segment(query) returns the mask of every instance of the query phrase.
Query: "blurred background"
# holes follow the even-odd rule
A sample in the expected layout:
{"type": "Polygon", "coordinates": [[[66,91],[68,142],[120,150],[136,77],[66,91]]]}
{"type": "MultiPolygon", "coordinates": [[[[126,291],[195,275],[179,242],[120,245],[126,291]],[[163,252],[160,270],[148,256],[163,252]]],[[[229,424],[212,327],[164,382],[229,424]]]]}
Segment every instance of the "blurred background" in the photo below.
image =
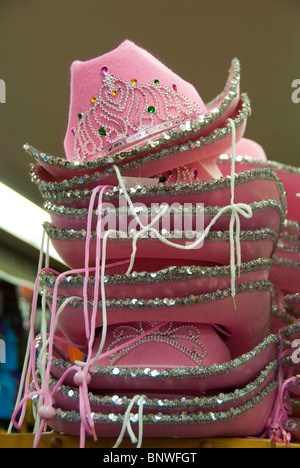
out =
{"type": "MultiPolygon", "coordinates": [[[[36,186],[31,183],[28,174],[30,159],[21,146],[26,142],[47,153],[64,157],[63,144],[67,123],[70,93],[69,72],[73,60],[87,60],[103,54],[115,47],[127,37],[149,51],[180,76],[194,85],[205,102],[209,102],[223,89],[232,57],[238,57],[242,65],[241,92],[248,92],[252,105],[252,115],[248,121],[245,136],[263,145],[268,159],[299,167],[300,119],[300,105],[292,101],[293,80],[300,80],[300,0],[168,0],[110,0],[0,0],[0,82],[1,86],[0,101],[0,181],[41,208],[42,202],[36,186]]],[[[11,301],[2,300],[0,311],[0,323],[8,323],[4,338],[11,337],[16,353],[22,349],[16,344],[20,336],[18,327],[26,327],[28,311],[27,303],[36,273],[39,249],[21,236],[26,227],[31,228],[31,238],[39,235],[33,223],[37,218],[25,210],[25,220],[21,220],[22,209],[10,209],[11,196],[2,194],[0,198],[0,281],[1,297],[14,297],[11,301]],[[17,222],[20,235],[11,234],[4,226],[9,219],[17,222]],[[8,319],[12,316],[19,317],[17,326],[8,319]]],[[[2,374],[0,385],[0,401],[11,401],[1,392],[13,392],[7,387],[8,377],[2,374]]],[[[13,372],[19,367],[14,363],[13,372]]],[[[8,412],[8,405],[2,411],[8,412]]]]}

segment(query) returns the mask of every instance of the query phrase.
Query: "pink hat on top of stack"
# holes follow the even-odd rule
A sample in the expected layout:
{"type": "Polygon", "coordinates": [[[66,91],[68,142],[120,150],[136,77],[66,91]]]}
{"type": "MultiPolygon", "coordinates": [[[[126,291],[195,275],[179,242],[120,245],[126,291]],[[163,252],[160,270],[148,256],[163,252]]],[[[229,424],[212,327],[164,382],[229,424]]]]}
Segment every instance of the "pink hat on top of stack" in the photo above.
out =
{"type": "Polygon", "coordinates": [[[240,96],[239,89],[240,69],[238,59],[233,60],[225,88],[212,102],[206,105],[194,87],[176,74],[148,52],[130,41],[126,40],[117,47],[104,55],[85,61],[75,61],[71,67],[71,85],[69,115],[66,134],[64,140],[65,158],[58,158],[39,151],[26,144],[25,148],[47,172],[59,180],[68,179],[86,172],[101,171],[112,163],[131,162],[132,168],[129,172],[135,174],[133,160],[138,164],[138,172],[148,177],[176,167],[203,161],[202,171],[212,177],[221,175],[213,161],[223,152],[231,146],[230,129],[226,121],[229,117],[235,120],[238,139],[242,137],[250,107],[247,96],[240,96]]]}

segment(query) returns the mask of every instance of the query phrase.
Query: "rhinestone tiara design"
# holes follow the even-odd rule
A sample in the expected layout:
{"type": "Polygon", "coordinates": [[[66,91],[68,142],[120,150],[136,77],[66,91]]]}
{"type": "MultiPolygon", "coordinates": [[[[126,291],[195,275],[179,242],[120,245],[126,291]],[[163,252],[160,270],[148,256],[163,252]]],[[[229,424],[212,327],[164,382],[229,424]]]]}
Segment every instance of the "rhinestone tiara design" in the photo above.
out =
{"type": "Polygon", "coordinates": [[[178,91],[176,83],[172,83],[168,86],[160,83],[158,79],[154,79],[152,84],[139,84],[137,79],[133,77],[129,83],[111,74],[107,66],[102,66],[101,71],[103,78],[102,84],[99,90],[98,96],[91,96],[92,105],[89,109],[78,114],[78,124],[71,129],[74,137],[73,150],[74,159],[80,161],[96,154],[99,158],[119,149],[130,146],[138,141],[171,128],[180,124],[190,117],[198,115],[201,111],[200,105],[192,102],[183,94],[178,91]]]}
{"type": "MultiPolygon", "coordinates": [[[[204,358],[207,354],[207,350],[200,340],[200,330],[195,326],[188,324],[178,326],[174,326],[172,322],[169,322],[166,328],[151,333],[147,336],[142,337],[135,342],[114,353],[110,357],[110,365],[113,366],[125,355],[139,346],[144,344],[161,342],[168,345],[180,352],[200,366],[204,358]]],[[[122,325],[116,328],[113,334],[114,339],[107,348],[107,350],[111,350],[122,343],[126,343],[129,339],[136,338],[145,332],[145,325],[147,328],[147,323],[140,322],[132,325],[122,325]]],[[[158,322],[150,323],[153,326],[158,322]]]]}

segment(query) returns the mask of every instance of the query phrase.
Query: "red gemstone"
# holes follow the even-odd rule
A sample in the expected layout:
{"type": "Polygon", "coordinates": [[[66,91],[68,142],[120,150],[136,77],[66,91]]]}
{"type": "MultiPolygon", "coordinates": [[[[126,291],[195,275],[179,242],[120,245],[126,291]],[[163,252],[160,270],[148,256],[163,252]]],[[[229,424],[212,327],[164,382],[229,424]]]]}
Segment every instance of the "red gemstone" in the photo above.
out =
{"type": "Polygon", "coordinates": [[[176,92],[177,91],[177,87],[176,84],[173,84],[173,88],[176,92]]]}
{"type": "Polygon", "coordinates": [[[102,73],[106,74],[108,71],[108,67],[107,66],[103,66],[101,69],[102,73]]]}

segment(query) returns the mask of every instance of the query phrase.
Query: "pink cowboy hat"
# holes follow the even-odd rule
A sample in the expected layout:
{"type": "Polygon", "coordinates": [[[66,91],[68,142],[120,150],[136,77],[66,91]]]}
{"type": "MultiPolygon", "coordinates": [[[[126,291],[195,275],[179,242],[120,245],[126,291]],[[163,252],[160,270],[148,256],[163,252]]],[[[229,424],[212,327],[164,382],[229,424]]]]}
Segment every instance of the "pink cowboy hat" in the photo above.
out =
{"type": "MultiPolygon", "coordinates": [[[[206,263],[227,265],[230,257],[230,231],[211,231],[206,237],[201,248],[192,248],[193,242],[197,242],[198,232],[187,233],[183,231],[169,231],[166,239],[184,248],[176,248],[172,245],[167,245],[159,238],[154,235],[139,238],[137,245],[136,258],[143,258],[147,263],[150,259],[157,258],[167,259],[176,263],[179,259],[206,263]],[[191,248],[186,249],[189,244],[191,248]]],[[[82,268],[88,263],[88,267],[94,267],[101,258],[100,252],[102,243],[96,232],[92,232],[87,244],[87,237],[86,230],[73,230],[57,229],[47,222],[44,222],[44,229],[53,246],[64,262],[73,269],[82,268]],[[85,256],[88,248],[89,257],[85,256]]],[[[270,258],[276,246],[279,233],[272,229],[263,228],[255,230],[245,230],[240,233],[241,257],[246,262],[262,257],[270,258]]],[[[106,261],[112,261],[126,260],[131,257],[133,236],[125,232],[120,232],[108,238],[106,246],[106,261]]],[[[164,232],[160,231],[159,235],[164,239],[164,232]]]]}
{"type": "MultiPolygon", "coordinates": [[[[220,364],[214,363],[212,357],[214,353],[210,345],[205,359],[212,364],[204,367],[199,366],[177,367],[168,369],[113,366],[95,367],[90,369],[89,389],[89,398],[94,417],[96,434],[115,437],[119,435],[125,416],[124,411],[130,408],[132,415],[131,421],[143,424],[143,433],[145,437],[153,437],[158,434],[162,437],[203,437],[260,435],[268,425],[277,396],[278,384],[277,374],[279,350],[279,340],[277,335],[268,335],[257,347],[235,359],[220,364]],[[143,416],[139,411],[139,419],[134,409],[139,407],[143,401],[143,416]],[[206,396],[201,396],[201,390],[205,390],[206,396]],[[125,385],[126,380],[129,388],[124,391],[125,385]],[[117,394],[110,390],[118,388],[117,394]],[[99,389],[103,389],[99,398],[99,389]],[[138,400],[142,394],[144,399],[138,400]],[[130,406],[131,401],[136,404],[130,406]]],[[[54,391],[55,407],[55,416],[48,423],[53,429],[71,434],[79,434],[82,420],[78,410],[78,389],[71,373],[72,363],[58,355],[53,358],[51,387],[54,391]],[[65,374],[64,385],[57,385],[57,380],[65,374]]]]}
{"type": "MultiPolygon", "coordinates": [[[[153,203],[182,203],[202,203],[206,206],[224,206],[230,203],[231,195],[229,173],[229,156],[226,168],[223,161],[221,167],[225,169],[223,177],[206,181],[193,179],[183,180],[178,183],[165,184],[161,183],[143,185],[138,183],[128,187],[128,192],[133,203],[139,202],[149,207],[153,203]]],[[[237,202],[248,203],[258,202],[270,199],[280,201],[282,205],[286,210],[286,196],[283,183],[273,170],[267,167],[259,167],[244,171],[242,166],[238,162],[235,180],[235,191],[237,202]]],[[[93,192],[99,185],[98,175],[89,176],[61,182],[45,180],[40,177],[43,169],[36,167],[31,170],[32,182],[36,184],[44,200],[74,208],[88,208],[93,192]]],[[[120,187],[104,183],[103,188],[103,201],[118,206],[119,200],[125,196],[120,187]]]]}
{"type": "MultiPolygon", "coordinates": [[[[300,223],[300,199],[297,195],[300,190],[300,168],[280,163],[275,161],[260,159],[255,159],[255,152],[249,155],[245,154],[240,155],[237,153],[235,169],[237,173],[260,168],[269,168],[275,172],[281,181],[286,192],[287,208],[286,218],[297,223],[300,223]]],[[[217,162],[219,168],[223,175],[223,176],[230,175],[231,161],[230,155],[225,154],[220,156],[217,162]]]]}
{"type": "MultiPolygon", "coordinates": [[[[206,266],[180,263],[174,267],[159,259],[156,263],[151,261],[152,269],[148,263],[146,272],[144,260],[136,261],[134,272],[127,273],[128,263],[107,265],[107,270],[105,276],[106,295],[107,299],[119,298],[124,300],[131,296],[140,299],[150,299],[154,296],[164,298],[169,295],[173,296],[177,295],[182,296],[199,293],[203,294],[230,287],[230,266],[206,266]]],[[[40,284],[44,286],[47,292],[53,293],[54,287],[58,287],[59,296],[81,296],[85,278],[85,269],[60,273],[48,268],[43,268],[39,274],[40,284]]],[[[241,284],[256,281],[264,281],[268,279],[270,268],[273,260],[265,258],[260,258],[251,262],[241,264],[240,275],[237,279],[237,284],[241,284]]],[[[87,299],[94,299],[95,269],[89,271],[89,276],[87,286],[87,299]]]]}
{"type": "MultiPolygon", "coordinates": [[[[85,411],[93,411],[94,435],[119,436],[118,442],[122,441],[124,423],[134,440],[131,423],[138,422],[143,425],[145,437],[152,437],[159,433],[161,437],[187,437],[246,436],[253,435],[265,437],[273,434],[273,428],[285,423],[280,412],[277,412],[278,392],[278,382],[277,370],[282,358],[281,340],[278,334],[268,335],[256,346],[248,352],[226,362],[220,363],[212,363],[216,359],[213,336],[207,327],[208,335],[202,337],[207,350],[205,354],[206,366],[191,365],[191,360],[185,347],[180,349],[187,353],[187,366],[169,368],[123,367],[119,365],[90,367],[87,380],[88,390],[88,406],[83,401],[83,412],[78,413],[78,397],[84,399],[81,386],[82,380],[78,374],[78,365],[66,358],[56,343],[50,356],[51,374],[49,389],[52,401],[52,407],[43,407],[43,413],[50,427],[64,433],[82,435],[82,424],[85,424],[85,411]],[[181,411],[181,405],[185,405],[185,411],[181,411]],[[135,407],[140,408],[137,417],[135,407]],[[203,397],[202,390],[207,394],[203,397]],[[212,342],[207,338],[212,336],[212,342]]],[[[287,340],[292,340],[299,335],[300,323],[282,329],[281,334],[287,340]]],[[[35,395],[35,386],[39,387],[39,383],[33,380],[31,388],[35,395]]],[[[227,352],[224,347],[219,357],[222,361],[227,352]]],[[[192,341],[196,329],[186,335],[192,341]]],[[[180,348],[175,345],[173,353],[177,354],[180,348]]],[[[168,337],[172,348],[172,333],[168,337]]],[[[113,347],[112,354],[121,348],[113,347]]],[[[14,422],[19,406],[12,417],[14,422]]],[[[197,333],[206,330],[200,326],[197,333]]],[[[184,333],[177,337],[184,340],[184,333]]],[[[143,442],[139,436],[139,447],[143,442]]]]}
{"type": "MultiPolygon", "coordinates": [[[[194,285],[201,284],[200,280],[191,284],[189,281],[172,283],[168,285],[153,284],[153,293],[149,292],[147,298],[135,292],[136,287],[128,288],[128,292],[124,294],[124,286],[119,288],[125,298],[121,300],[118,296],[106,300],[106,319],[112,334],[115,325],[129,322],[167,320],[165,321],[181,322],[183,317],[186,323],[204,323],[221,325],[230,335],[225,339],[232,357],[241,354],[262,341],[270,329],[273,311],[274,291],[272,283],[266,280],[243,283],[239,283],[235,286],[236,292],[236,309],[231,296],[230,281],[227,277],[228,284],[223,283],[225,287],[211,290],[204,283],[202,291],[194,285]],[[188,290],[191,294],[184,293],[185,282],[188,290]],[[177,285],[178,291],[173,292],[177,285]]],[[[86,302],[83,297],[83,292],[77,296],[73,296],[74,290],[69,289],[66,295],[59,295],[54,297],[50,291],[45,295],[50,309],[56,313],[62,304],[69,300],[60,313],[58,323],[59,328],[74,345],[85,349],[87,345],[86,324],[90,322],[93,315],[96,328],[101,331],[103,323],[103,305],[101,299],[92,298],[86,302]]],[[[262,276],[262,271],[252,272],[253,277],[258,278],[262,276]]],[[[221,280],[216,284],[221,287],[221,280]]],[[[111,291],[107,294],[111,298],[111,291]]]]}
{"type": "MultiPolygon", "coordinates": [[[[269,363],[246,385],[237,386],[234,392],[226,385],[222,388],[210,389],[201,397],[201,391],[180,392],[176,390],[172,392],[161,388],[159,392],[148,392],[148,396],[144,403],[145,407],[145,415],[154,410],[158,411],[163,409],[168,414],[176,414],[176,410],[185,411],[189,414],[196,410],[208,413],[211,411],[227,411],[231,408],[235,408],[257,394],[277,376],[278,364],[275,359],[269,363]]],[[[93,411],[108,414],[114,412],[124,413],[128,404],[134,393],[129,391],[125,392],[108,392],[104,394],[97,394],[94,388],[90,390],[91,409],[93,411]]],[[[74,381],[72,386],[63,385],[57,388],[57,392],[55,396],[55,400],[57,407],[69,411],[75,411],[79,412],[79,402],[80,396],[78,387],[74,381]]],[[[52,376],[51,387],[56,387],[57,380],[52,376]]],[[[224,364],[227,368],[228,363],[224,364]]]]}
{"type": "MultiPolygon", "coordinates": [[[[237,152],[235,169],[237,173],[262,168],[269,168],[274,171],[281,181],[283,185],[286,196],[286,218],[285,225],[273,257],[273,264],[270,273],[270,279],[278,289],[290,294],[299,292],[300,276],[300,251],[299,247],[300,199],[298,196],[300,189],[300,170],[299,168],[273,161],[267,160],[262,152],[251,141],[248,147],[248,154],[244,154],[246,146],[242,147],[242,141],[240,148],[243,152],[240,156],[237,152]]],[[[220,156],[217,163],[223,175],[225,176],[230,174],[231,166],[231,156],[225,154],[220,156]]]]}
{"type": "MultiPolygon", "coordinates": [[[[268,228],[277,231],[281,231],[284,219],[285,213],[281,203],[275,200],[268,199],[261,202],[255,202],[249,205],[252,211],[253,215],[250,219],[245,218],[241,219],[241,230],[268,228]]],[[[44,209],[50,214],[52,226],[58,229],[73,229],[79,231],[87,227],[88,210],[69,207],[62,205],[57,205],[51,202],[44,203],[44,209]]],[[[117,230],[121,230],[122,225],[132,226],[136,225],[134,218],[127,206],[117,208],[110,206],[103,208],[103,216],[106,220],[103,227],[103,232],[108,229],[109,225],[113,222],[117,230]]],[[[190,209],[189,222],[189,229],[197,230],[197,217],[201,214],[203,222],[203,228],[206,228],[219,211],[220,206],[205,206],[197,209],[195,205],[190,209]]],[[[157,229],[161,230],[168,224],[168,228],[172,231],[176,229],[176,226],[182,225],[182,215],[188,211],[184,206],[177,203],[176,209],[171,207],[167,223],[165,218],[162,218],[152,225],[157,229]]],[[[229,230],[230,212],[221,216],[212,227],[212,230],[224,231],[229,230]]],[[[148,224],[150,217],[154,217],[158,210],[154,208],[140,207],[139,212],[139,217],[144,225],[148,224]]],[[[102,216],[98,219],[98,209],[92,211],[92,230],[96,230],[98,223],[102,216]]]]}
{"type": "Polygon", "coordinates": [[[273,258],[273,263],[270,272],[270,276],[275,286],[286,294],[297,294],[300,289],[300,248],[299,225],[297,221],[285,220],[284,226],[278,242],[276,248],[273,258]]]}
{"type": "MultiPolygon", "coordinates": [[[[221,364],[211,362],[208,367],[194,366],[169,368],[169,369],[122,366],[121,359],[127,360],[133,348],[122,354],[117,355],[117,361],[113,366],[90,367],[89,382],[89,395],[90,407],[94,412],[95,432],[100,435],[104,431],[107,436],[118,436],[129,408],[132,416],[129,420],[143,425],[144,435],[148,438],[158,434],[162,437],[188,437],[247,436],[252,435],[274,438],[274,430],[281,434],[287,429],[295,441],[299,436],[299,423],[296,417],[287,419],[280,409],[280,399],[284,391],[277,370],[283,356],[280,344],[281,340],[277,334],[267,335],[256,347],[232,360],[221,364]],[[92,389],[105,389],[109,390],[118,387],[118,393],[105,393],[98,397],[92,389]],[[205,389],[207,397],[199,397],[200,389],[205,389]],[[136,413],[133,409],[136,404],[140,409],[136,413]],[[234,394],[230,394],[231,388],[235,389],[234,394]],[[228,397],[231,404],[226,407],[228,397]],[[180,408],[184,404],[184,413],[180,408]],[[198,393],[195,399],[194,390],[198,393]]],[[[51,388],[54,392],[56,405],[53,418],[48,422],[53,429],[72,434],[79,434],[82,421],[78,406],[80,397],[72,369],[73,363],[69,361],[56,349],[56,357],[52,358],[52,377],[51,388]],[[56,382],[60,377],[60,385],[56,382]]],[[[281,335],[287,340],[292,340],[299,335],[300,323],[281,329],[281,335]]],[[[130,326],[127,331],[118,329],[119,335],[114,335],[113,347],[125,338],[130,326]]],[[[210,347],[205,358],[210,359],[214,353],[210,354],[210,347]]]]}
{"type": "MultiPolygon", "coordinates": [[[[93,366],[89,371],[91,378],[89,384],[90,391],[102,389],[106,391],[118,388],[121,392],[125,390],[130,392],[147,390],[151,393],[163,390],[165,394],[175,388],[177,393],[185,392],[190,395],[195,391],[199,392],[203,390],[224,391],[225,389],[240,388],[257,378],[264,368],[273,362],[278,361],[280,340],[277,334],[269,334],[256,346],[250,350],[230,360],[219,363],[213,363],[213,348],[209,346],[212,354],[208,353],[207,361],[210,365],[204,366],[199,366],[189,360],[189,366],[168,368],[163,369],[154,367],[150,370],[145,366],[124,367],[115,365],[111,366],[99,366],[93,366]]],[[[51,375],[57,380],[62,376],[65,385],[77,386],[73,379],[77,370],[73,370],[74,363],[61,352],[59,346],[55,346],[52,360],[51,375]]],[[[224,354],[219,356],[223,360],[229,351],[223,348],[224,354]]],[[[294,324],[293,329],[299,330],[299,324],[294,324]]]]}
{"type": "Polygon", "coordinates": [[[300,276],[300,261],[295,261],[285,256],[278,256],[278,251],[277,250],[272,260],[272,266],[270,270],[270,279],[278,289],[283,290],[287,294],[295,294],[299,292],[300,276]]]}
{"type": "MultiPolygon", "coordinates": [[[[199,392],[195,395],[186,393],[176,394],[161,390],[158,394],[148,393],[138,400],[134,393],[122,392],[100,395],[89,393],[91,409],[95,415],[96,431],[100,436],[104,433],[108,436],[117,437],[122,427],[126,411],[131,402],[135,400],[136,404],[132,407],[130,420],[133,424],[133,428],[137,426],[139,405],[143,404],[143,432],[145,437],[196,437],[237,436],[241,437],[258,435],[262,433],[270,416],[277,393],[277,367],[276,362],[270,362],[259,374],[255,379],[244,387],[238,388],[233,392],[228,389],[218,389],[207,396],[199,396],[199,392]]],[[[50,421],[50,427],[60,432],[79,435],[80,429],[80,422],[79,405],[80,395],[77,387],[60,385],[54,395],[56,407],[56,418],[50,421]]],[[[50,383],[53,389],[57,383],[55,379],[50,383]]]]}
{"type": "MultiPolygon", "coordinates": [[[[232,328],[232,321],[229,316],[234,314],[232,302],[226,300],[230,296],[231,276],[231,270],[229,266],[215,266],[207,267],[183,264],[177,267],[164,265],[164,269],[143,271],[144,261],[140,261],[135,267],[139,268],[141,272],[135,271],[130,274],[126,272],[128,261],[121,266],[107,265],[107,273],[104,279],[106,300],[110,310],[107,319],[108,324],[125,323],[129,321],[144,320],[146,316],[156,321],[160,316],[175,321],[181,320],[181,311],[185,304],[192,306],[195,302],[199,306],[187,308],[186,320],[214,323],[220,323],[227,328],[232,328]],[[210,318],[208,311],[213,306],[214,298],[220,306],[231,305],[229,313],[219,317],[213,315],[214,320],[210,318]]],[[[49,307],[56,315],[61,304],[69,297],[69,302],[60,313],[58,324],[61,331],[76,345],[86,346],[85,317],[83,311],[85,307],[84,298],[86,293],[88,316],[89,321],[92,314],[96,282],[93,269],[89,273],[88,281],[86,284],[86,274],[83,270],[61,274],[49,269],[43,269],[40,274],[40,281],[44,288],[49,307]]],[[[267,293],[261,292],[267,302],[272,294],[272,285],[267,284],[271,260],[263,258],[241,265],[240,274],[235,281],[241,301],[247,290],[249,295],[257,288],[262,290],[266,287],[267,293]]],[[[270,318],[271,308],[262,301],[266,306],[255,326],[249,327],[249,339],[251,343],[266,332],[270,318]]],[[[101,294],[97,306],[97,327],[102,325],[101,294]]],[[[240,317],[245,324],[245,317],[238,314],[236,318],[236,325],[240,324],[240,317]]],[[[239,329],[239,335],[243,336],[243,332],[239,329]]],[[[251,294],[252,299],[258,294],[251,294]]],[[[159,260],[156,266],[163,263],[159,260]]],[[[253,314],[253,307],[249,313],[253,314]]],[[[254,321],[253,317],[248,319],[254,321]]]]}
{"type": "MultiPolygon", "coordinates": [[[[245,249],[243,261],[247,261],[259,257],[268,257],[272,254],[281,226],[280,218],[285,213],[285,195],[283,191],[281,182],[273,171],[268,169],[261,169],[242,173],[237,175],[235,181],[235,197],[238,202],[247,204],[255,202],[266,208],[269,202],[269,208],[277,210],[276,218],[267,216],[268,208],[264,214],[264,223],[271,219],[271,224],[260,225],[258,212],[253,215],[258,223],[252,222],[251,229],[241,231],[242,241],[245,249]]],[[[211,205],[213,210],[220,206],[230,203],[231,191],[229,178],[225,177],[220,179],[205,182],[189,184],[164,185],[153,187],[149,186],[145,187],[141,186],[128,189],[132,203],[141,203],[145,205],[168,203],[171,207],[174,202],[183,204],[188,203],[196,204],[201,203],[211,205]],[[215,202],[217,207],[212,207],[215,202]]],[[[80,268],[86,263],[85,244],[90,243],[90,250],[89,266],[93,267],[95,260],[96,248],[100,241],[97,237],[97,233],[92,230],[92,237],[87,239],[84,224],[87,212],[83,211],[84,215],[82,229],[71,228],[71,221],[62,217],[55,217],[55,221],[65,222],[64,227],[45,223],[44,227],[52,242],[64,261],[73,268],[80,268]]],[[[138,258],[141,254],[146,258],[160,257],[165,258],[195,258],[195,260],[213,263],[228,263],[228,233],[225,229],[218,232],[213,231],[206,237],[207,241],[213,241],[214,246],[208,242],[198,251],[178,250],[162,244],[160,240],[153,238],[139,239],[138,258]]],[[[51,205],[54,211],[64,213],[66,208],[73,213],[81,206],[86,207],[93,203],[92,193],[76,191],[61,193],[50,191],[42,184],[46,192],[45,197],[55,200],[59,205],[51,205]],[[66,201],[64,206],[60,203],[63,198],[70,201],[70,206],[66,201]]],[[[132,236],[125,232],[122,237],[118,231],[113,238],[109,238],[107,246],[107,259],[124,259],[130,257],[132,236]]],[[[109,203],[112,208],[120,203],[121,189],[117,187],[110,189],[103,188],[102,203],[109,203]]],[[[186,233],[182,233],[179,243],[186,242],[186,233]]],[[[243,227],[247,228],[247,221],[242,220],[243,227]]],[[[177,239],[178,235],[174,231],[172,239],[177,239]]],[[[223,221],[230,219],[225,216],[223,221]]],[[[93,194],[95,200],[98,195],[93,194]]],[[[222,228],[226,227],[226,221],[222,228]]]]}
{"type": "Polygon", "coordinates": [[[204,174],[220,175],[213,161],[231,145],[230,128],[225,124],[228,118],[235,119],[238,140],[242,137],[250,110],[250,106],[246,96],[239,97],[240,68],[238,60],[233,60],[225,88],[211,103],[205,105],[195,88],[177,75],[149,53],[126,39],[115,49],[97,58],[84,62],[76,61],[71,66],[71,90],[69,116],[64,144],[66,158],[58,158],[39,151],[27,144],[25,148],[48,173],[58,180],[68,179],[97,171],[102,171],[112,164],[130,162],[132,169],[128,174],[143,173],[146,178],[179,166],[196,162],[204,174]],[[134,165],[142,167],[135,170],[134,165]]]}

